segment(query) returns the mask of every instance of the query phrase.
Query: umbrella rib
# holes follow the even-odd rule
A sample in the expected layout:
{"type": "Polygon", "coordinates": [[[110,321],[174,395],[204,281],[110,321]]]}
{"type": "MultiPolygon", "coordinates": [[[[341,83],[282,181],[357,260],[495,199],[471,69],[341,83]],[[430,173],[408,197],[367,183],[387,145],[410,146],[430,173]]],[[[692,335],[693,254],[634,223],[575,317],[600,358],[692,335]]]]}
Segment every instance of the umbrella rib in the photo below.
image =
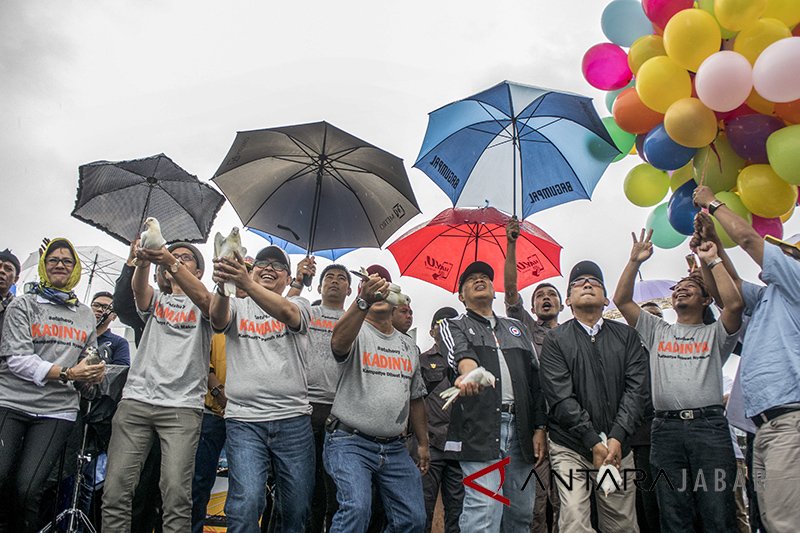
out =
{"type": "MultiPolygon", "coordinates": [[[[429,150],[420,156],[415,163],[414,166],[416,166],[422,158],[422,157],[426,156],[435,150],[440,146],[452,138],[452,137],[466,129],[471,128],[478,124],[483,124],[495,122],[493,119],[489,121],[485,121],[472,124],[459,129],[449,134],[438,143],[429,150]]],[[[487,143],[493,142],[491,138],[487,143]]],[[[506,126],[503,126],[504,131],[506,126]]]]}
{"type": "MultiPolygon", "coordinates": [[[[414,263],[421,254],[427,250],[429,245],[436,240],[443,237],[448,237],[443,234],[451,229],[457,229],[453,226],[448,224],[449,225],[442,225],[441,231],[437,234],[428,239],[428,243],[420,248],[410,261],[408,263],[407,267],[401,271],[401,274],[404,274],[414,263]]],[[[431,226],[425,226],[428,227],[433,227],[431,226]]]]}
{"type": "MultiPolygon", "coordinates": [[[[547,255],[541,248],[538,244],[534,243],[532,239],[526,234],[520,232],[520,236],[524,236],[527,241],[532,245],[543,255],[546,260],[553,268],[557,273],[561,274],[560,268],[555,265],[555,264],[547,255]]],[[[556,243],[555,243],[558,249],[564,249],[556,243]]]]}
{"type": "MultiPolygon", "coordinates": [[[[169,191],[162,187],[160,183],[156,183],[155,186],[162,190],[165,194],[171,198],[179,206],[181,206],[181,202],[170,193],[169,191]]],[[[199,226],[197,222],[194,217],[190,215],[189,217],[200,235],[203,236],[203,230],[199,226]]],[[[184,210],[187,214],[189,212],[184,210]]],[[[198,185],[202,185],[199,182],[198,185]]],[[[198,187],[201,188],[203,187],[198,187]]]]}

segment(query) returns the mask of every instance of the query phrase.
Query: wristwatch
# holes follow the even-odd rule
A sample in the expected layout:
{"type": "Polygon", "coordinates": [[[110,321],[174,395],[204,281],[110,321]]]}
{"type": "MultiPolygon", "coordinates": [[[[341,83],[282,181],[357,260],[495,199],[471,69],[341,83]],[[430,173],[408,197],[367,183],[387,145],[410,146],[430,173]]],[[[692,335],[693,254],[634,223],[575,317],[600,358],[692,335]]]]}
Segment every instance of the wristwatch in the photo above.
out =
{"type": "Polygon", "coordinates": [[[304,286],[302,283],[303,282],[298,281],[295,279],[294,278],[289,286],[295,289],[302,290],[304,286]]]}
{"type": "Polygon", "coordinates": [[[219,396],[224,388],[224,387],[225,386],[220,384],[212,388],[210,391],[211,396],[215,398],[219,396]]]}
{"type": "Polygon", "coordinates": [[[709,214],[713,215],[716,210],[720,207],[726,204],[717,199],[716,199],[709,203],[707,210],[708,209],[709,214]]]}
{"type": "Polygon", "coordinates": [[[67,384],[66,383],[70,381],[69,377],[68,376],[68,371],[71,367],[62,367],[62,368],[59,374],[59,380],[63,383],[67,384]]]}
{"type": "Polygon", "coordinates": [[[364,299],[360,297],[357,297],[356,300],[357,307],[362,311],[366,311],[370,308],[371,304],[364,299]]]}

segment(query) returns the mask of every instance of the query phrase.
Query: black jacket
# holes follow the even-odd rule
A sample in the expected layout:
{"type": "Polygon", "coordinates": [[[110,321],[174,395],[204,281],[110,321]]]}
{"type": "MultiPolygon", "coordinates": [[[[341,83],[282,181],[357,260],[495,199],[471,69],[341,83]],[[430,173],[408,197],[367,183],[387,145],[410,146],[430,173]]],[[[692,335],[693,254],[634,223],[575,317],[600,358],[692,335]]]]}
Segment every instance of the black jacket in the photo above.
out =
{"type": "Polygon", "coordinates": [[[452,412],[448,432],[448,444],[445,451],[454,452],[453,458],[465,461],[486,461],[500,458],[501,388],[500,369],[495,336],[504,355],[511,377],[515,400],[515,419],[517,432],[524,459],[530,463],[534,462],[532,439],[535,428],[546,424],[546,415],[531,343],[519,321],[503,317],[497,317],[493,335],[490,323],[487,319],[467,309],[466,314],[442,323],[440,333],[447,352],[448,362],[457,372],[458,361],[466,358],[473,359],[496,377],[496,388],[487,387],[479,395],[459,398],[451,407],[452,412]]]}
{"type": "Polygon", "coordinates": [[[623,456],[630,450],[628,439],[641,424],[648,399],[648,364],[647,355],[637,331],[627,325],[607,319],[595,337],[591,337],[577,320],[573,319],[551,330],[545,338],[539,360],[544,395],[549,407],[549,437],[555,443],[569,448],[592,460],[591,448],[601,440],[598,433],[603,432],[609,437],[617,439],[623,444],[623,456]]]}
{"type": "Polygon", "coordinates": [[[438,347],[435,345],[427,351],[420,354],[420,371],[426,387],[427,393],[425,400],[428,427],[429,445],[443,452],[445,444],[450,418],[450,410],[442,410],[445,401],[439,394],[453,385],[452,369],[447,365],[446,356],[439,353],[438,347]]]}
{"type": "Polygon", "coordinates": [[[135,344],[138,346],[145,325],[137,311],[131,284],[132,278],[135,268],[125,264],[122,268],[120,275],[116,281],[113,297],[113,308],[120,321],[133,329],[135,338],[135,344]]]}

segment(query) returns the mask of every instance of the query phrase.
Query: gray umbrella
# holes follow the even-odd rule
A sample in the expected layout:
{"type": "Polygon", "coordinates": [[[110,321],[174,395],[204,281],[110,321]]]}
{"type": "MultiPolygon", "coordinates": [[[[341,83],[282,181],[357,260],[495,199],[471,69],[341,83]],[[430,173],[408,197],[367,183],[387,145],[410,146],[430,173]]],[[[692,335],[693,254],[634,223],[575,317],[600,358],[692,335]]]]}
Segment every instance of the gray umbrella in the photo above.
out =
{"type": "Polygon", "coordinates": [[[119,162],[99,161],[83,165],[79,169],[79,184],[77,197],[72,216],[98,228],[126,244],[139,236],[145,217],[154,217],[159,220],[163,236],[168,243],[180,241],[189,242],[206,242],[214,218],[224,202],[224,197],[211,187],[183,169],[163,153],[146,158],[119,162]]]}
{"type": "Polygon", "coordinates": [[[224,161],[212,179],[223,192],[245,225],[277,236],[312,252],[325,249],[368,247],[379,247],[409,220],[420,212],[407,175],[402,160],[325,122],[249,131],[238,133],[224,161]]]}

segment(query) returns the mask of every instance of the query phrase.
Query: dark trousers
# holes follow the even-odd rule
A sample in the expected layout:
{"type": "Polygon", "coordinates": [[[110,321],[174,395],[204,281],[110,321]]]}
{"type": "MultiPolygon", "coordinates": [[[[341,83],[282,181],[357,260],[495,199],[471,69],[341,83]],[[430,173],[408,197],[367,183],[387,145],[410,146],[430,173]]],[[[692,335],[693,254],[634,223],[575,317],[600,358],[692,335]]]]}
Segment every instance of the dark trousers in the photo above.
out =
{"type": "Polygon", "coordinates": [[[308,527],[306,529],[306,533],[322,533],[330,529],[333,517],[338,507],[335,484],[324,468],[323,461],[323,453],[325,437],[325,422],[330,413],[332,404],[311,403],[313,409],[311,417],[311,423],[315,446],[316,461],[314,487],[311,511],[308,527]]]}
{"type": "MultiPolygon", "coordinates": [[[[8,486],[7,490],[11,500],[9,507],[12,511],[10,516],[0,517],[0,520],[9,520],[9,530],[18,533],[34,532],[39,530],[49,517],[40,515],[40,507],[43,489],[48,477],[63,451],[74,422],[59,419],[31,417],[21,412],[5,408],[0,408],[0,476],[0,487],[8,486]]],[[[4,530],[1,521],[0,530],[4,530]]]]}
{"type": "Polygon", "coordinates": [[[736,530],[735,518],[736,508],[733,488],[736,482],[736,463],[727,419],[721,415],[709,415],[690,420],[655,418],[652,425],[651,469],[658,476],[661,470],[669,477],[672,487],[662,479],[655,484],[661,521],[661,530],[666,533],[691,531],[693,526],[693,516],[698,515],[704,532],[728,532],[736,530]]]}
{"type": "Polygon", "coordinates": [[[422,476],[423,491],[427,516],[426,527],[426,532],[430,533],[437,497],[441,488],[445,519],[444,529],[445,533],[459,533],[459,518],[461,514],[464,495],[463,474],[458,461],[445,458],[444,452],[435,448],[430,448],[430,464],[428,472],[422,476]]]}
{"type": "Polygon", "coordinates": [[[654,478],[651,468],[650,462],[651,446],[648,445],[644,446],[633,446],[634,462],[636,470],[644,472],[644,477],[637,486],[636,493],[636,500],[637,520],[641,533],[660,533],[660,521],[658,504],[655,490],[653,486],[654,478]]]}
{"type": "Polygon", "coordinates": [[[202,533],[211,492],[215,483],[219,459],[226,440],[226,427],[224,418],[204,410],[199,442],[195,459],[195,469],[192,484],[192,533],[202,533]]]}

